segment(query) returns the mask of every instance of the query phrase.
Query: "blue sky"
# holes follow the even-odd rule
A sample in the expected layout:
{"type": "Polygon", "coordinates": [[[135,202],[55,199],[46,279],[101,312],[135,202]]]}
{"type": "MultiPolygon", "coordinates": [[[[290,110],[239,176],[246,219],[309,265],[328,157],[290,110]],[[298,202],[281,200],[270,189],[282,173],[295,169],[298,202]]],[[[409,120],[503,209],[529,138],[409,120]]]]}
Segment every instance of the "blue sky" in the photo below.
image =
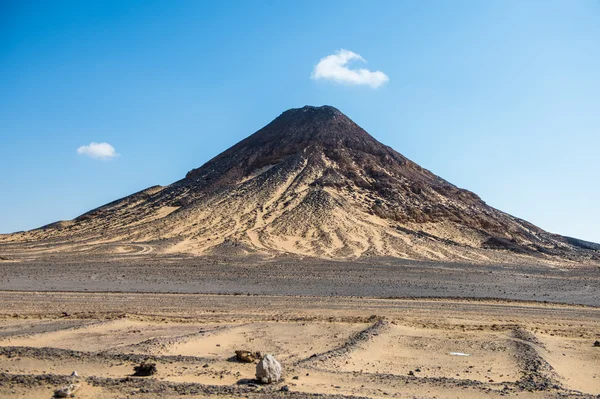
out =
{"type": "Polygon", "coordinates": [[[5,1],[0,1],[0,233],[29,229],[61,219],[70,219],[90,209],[155,184],[168,185],[259,128],[288,108],[327,104],[339,108],[379,140],[456,185],[478,193],[489,204],[554,232],[600,242],[600,22],[600,0],[362,1],[59,1],[5,1]],[[354,60],[348,66],[382,72],[388,78],[377,85],[314,78],[314,68],[321,59],[342,49],[350,50],[367,61],[354,60]],[[90,158],[80,147],[94,143],[109,143],[119,155],[109,160],[90,158]]]}

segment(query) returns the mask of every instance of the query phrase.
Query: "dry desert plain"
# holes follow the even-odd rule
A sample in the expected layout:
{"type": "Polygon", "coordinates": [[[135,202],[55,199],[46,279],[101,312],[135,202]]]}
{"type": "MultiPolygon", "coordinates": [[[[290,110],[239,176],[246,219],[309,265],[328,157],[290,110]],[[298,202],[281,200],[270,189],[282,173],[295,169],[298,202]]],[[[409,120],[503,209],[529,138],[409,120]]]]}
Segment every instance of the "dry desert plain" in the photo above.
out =
{"type": "Polygon", "coordinates": [[[406,261],[384,258],[359,261],[332,261],[294,257],[192,257],[149,254],[142,250],[132,254],[43,254],[8,252],[1,264],[0,285],[0,397],[51,398],[56,389],[73,382],[80,385],[77,398],[271,397],[468,398],[518,397],[523,398],[596,397],[600,392],[600,348],[593,345],[600,337],[600,271],[597,266],[483,265],[406,261]],[[263,386],[254,382],[255,364],[240,363],[234,360],[235,349],[271,353],[283,364],[283,382],[263,386]],[[133,367],[143,361],[156,362],[157,373],[150,377],[133,377],[133,367]],[[69,377],[76,370],[79,377],[69,377]]]}

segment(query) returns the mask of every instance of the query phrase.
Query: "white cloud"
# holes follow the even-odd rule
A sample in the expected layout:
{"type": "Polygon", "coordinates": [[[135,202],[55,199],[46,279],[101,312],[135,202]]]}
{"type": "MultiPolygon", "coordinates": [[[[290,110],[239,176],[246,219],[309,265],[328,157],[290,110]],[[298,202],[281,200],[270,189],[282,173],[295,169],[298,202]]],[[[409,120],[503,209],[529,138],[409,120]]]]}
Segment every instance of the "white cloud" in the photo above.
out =
{"type": "Polygon", "coordinates": [[[389,77],[381,71],[372,71],[363,68],[357,69],[349,69],[348,64],[352,61],[356,61],[367,62],[360,55],[348,50],[341,49],[336,53],[325,57],[321,59],[314,69],[311,76],[312,79],[324,79],[331,80],[338,83],[354,85],[367,85],[373,88],[378,88],[389,81],[389,77]]]}
{"type": "Polygon", "coordinates": [[[98,159],[106,160],[114,158],[120,156],[116,152],[114,147],[108,143],[105,142],[101,143],[92,142],[88,145],[83,145],[77,149],[77,153],[81,155],[85,155],[91,158],[98,159]]]}

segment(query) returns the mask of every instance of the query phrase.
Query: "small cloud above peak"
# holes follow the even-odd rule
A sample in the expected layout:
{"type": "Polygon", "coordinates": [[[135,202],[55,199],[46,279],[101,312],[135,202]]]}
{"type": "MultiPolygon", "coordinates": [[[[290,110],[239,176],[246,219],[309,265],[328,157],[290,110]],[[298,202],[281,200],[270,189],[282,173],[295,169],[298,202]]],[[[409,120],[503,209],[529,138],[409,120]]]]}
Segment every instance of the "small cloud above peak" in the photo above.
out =
{"type": "Polygon", "coordinates": [[[349,63],[353,61],[367,62],[361,55],[348,50],[342,49],[334,54],[323,57],[315,67],[310,77],[315,80],[321,79],[330,80],[338,83],[352,85],[367,85],[373,88],[377,88],[383,85],[389,81],[389,77],[384,73],[380,71],[372,71],[362,68],[349,68],[349,63]]]}
{"type": "Polygon", "coordinates": [[[77,150],[78,155],[84,155],[94,159],[109,160],[118,157],[119,155],[111,144],[105,142],[101,143],[92,142],[88,145],[80,146],[77,150]]]}

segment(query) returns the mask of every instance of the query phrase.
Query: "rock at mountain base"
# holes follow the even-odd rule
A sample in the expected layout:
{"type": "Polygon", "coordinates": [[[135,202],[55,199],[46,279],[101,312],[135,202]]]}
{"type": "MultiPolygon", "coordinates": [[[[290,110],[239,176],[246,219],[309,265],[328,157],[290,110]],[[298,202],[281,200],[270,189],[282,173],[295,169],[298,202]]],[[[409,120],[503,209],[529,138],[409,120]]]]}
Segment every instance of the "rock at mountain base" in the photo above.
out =
{"type": "Polygon", "coordinates": [[[257,360],[261,358],[261,356],[260,352],[252,352],[244,350],[236,350],[235,352],[236,356],[235,357],[237,361],[245,363],[252,363],[257,360]]]}
{"type": "Polygon", "coordinates": [[[70,384],[70,385],[63,387],[62,388],[55,391],[54,396],[54,397],[58,398],[62,398],[69,397],[75,393],[79,388],[81,386],[74,384],[70,384]]]}
{"type": "Polygon", "coordinates": [[[281,379],[282,371],[281,364],[277,361],[273,355],[267,354],[260,361],[257,365],[256,370],[256,377],[260,382],[264,384],[268,384],[277,382],[281,379]]]}
{"type": "Polygon", "coordinates": [[[143,362],[139,365],[134,367],[134,376],[149,376],[155,374],[157,371],[156,364],[154,363],[149,363],[143,362]]]}

